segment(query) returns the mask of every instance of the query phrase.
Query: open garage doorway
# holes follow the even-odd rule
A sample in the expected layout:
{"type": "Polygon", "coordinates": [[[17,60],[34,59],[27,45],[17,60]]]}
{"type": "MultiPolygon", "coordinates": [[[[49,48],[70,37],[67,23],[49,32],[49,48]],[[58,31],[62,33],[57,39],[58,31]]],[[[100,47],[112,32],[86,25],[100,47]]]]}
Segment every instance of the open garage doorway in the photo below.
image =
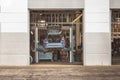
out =
{"type": "Polygon", "coordinates": [[[116,9],[117,10],[112,10],[112,19],[111,17],[112,21],[111,27],[113,28],[111,28],[112,32],[111,30],[112,36],[112,41],[111,39],[112,43],[112,63],[113,65],[117,65],[120,64],[120,10],[116,9]]]}
{"type": "Polygon", "coordinates": [[[83,41],[82,18],[82,10],[77,9],[73,9],[71,10],[30,10],[30,49],[31,63],[40,64],[44,63],[51,64],[82,64],[83,60],[83,45],[82,47],[83,41]]]}

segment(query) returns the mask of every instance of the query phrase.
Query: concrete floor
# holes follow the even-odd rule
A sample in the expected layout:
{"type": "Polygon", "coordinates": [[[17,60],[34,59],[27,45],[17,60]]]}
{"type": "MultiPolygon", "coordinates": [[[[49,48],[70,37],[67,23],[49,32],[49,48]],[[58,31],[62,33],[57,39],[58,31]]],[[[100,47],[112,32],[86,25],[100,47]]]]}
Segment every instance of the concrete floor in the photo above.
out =
{"type": "Polygon", "coordinates": [[[17,67],[9,67],[1,66],[0,69],[0,80],[120,80],[120,65],[112,66],[105,66],[99,67],[101,66],[91,67],[84,67],[80,65],[66,65],[52,64],[48,64],[50,65],[42,64],[40,65],[36,64],[38,65],[25,66],[21,67],[15,66],[17,67]]]}

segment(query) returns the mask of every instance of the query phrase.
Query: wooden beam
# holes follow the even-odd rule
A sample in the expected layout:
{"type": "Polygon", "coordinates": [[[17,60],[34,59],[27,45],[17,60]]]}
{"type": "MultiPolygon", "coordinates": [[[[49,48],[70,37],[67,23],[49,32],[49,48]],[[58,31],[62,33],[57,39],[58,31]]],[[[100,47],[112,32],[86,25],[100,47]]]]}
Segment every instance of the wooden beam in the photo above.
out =
{"type": "Polygon", "coordinates": [[[77,18],[72,21],[72,23],[74,23],[80,19],[83,15],[82,12],[77,18]]]}

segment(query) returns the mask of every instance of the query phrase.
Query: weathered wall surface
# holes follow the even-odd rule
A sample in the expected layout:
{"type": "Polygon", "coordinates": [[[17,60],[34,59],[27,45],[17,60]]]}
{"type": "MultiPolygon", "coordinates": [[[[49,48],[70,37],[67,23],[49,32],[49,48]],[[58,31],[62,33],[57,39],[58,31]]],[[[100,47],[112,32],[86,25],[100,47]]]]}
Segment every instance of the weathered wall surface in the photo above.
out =
{"type": "Polygon", "coordinates": [[[109,0],[85,0],[84,17],[84,65],[111,65],[111,41],[110,24],[110,7],[109,0]],[[94,2],[94,6],[93,4],[94,2]]]}
{"type": "Polygon", "coordinates": [[[0,65],[29,65],[29,42],[28,25],[28,1],[26,0],[0,0],[0,65]]]}

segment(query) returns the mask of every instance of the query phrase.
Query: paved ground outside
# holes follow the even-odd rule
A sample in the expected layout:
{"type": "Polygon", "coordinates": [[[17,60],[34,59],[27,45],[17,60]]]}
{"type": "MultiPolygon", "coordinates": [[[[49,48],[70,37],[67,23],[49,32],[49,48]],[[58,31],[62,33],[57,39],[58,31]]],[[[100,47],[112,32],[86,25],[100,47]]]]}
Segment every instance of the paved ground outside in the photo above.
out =
{"type": "Polygon", "coordinates": [[[20,67],[16,66],[12,67],[1,66],[0,69],[0,80],[120,80],[120,65],[116,66],[103,66],[86,67],[78,65],[59,65],[55,64],[57,65],[38,65],[26,66],[20,67]]]}

